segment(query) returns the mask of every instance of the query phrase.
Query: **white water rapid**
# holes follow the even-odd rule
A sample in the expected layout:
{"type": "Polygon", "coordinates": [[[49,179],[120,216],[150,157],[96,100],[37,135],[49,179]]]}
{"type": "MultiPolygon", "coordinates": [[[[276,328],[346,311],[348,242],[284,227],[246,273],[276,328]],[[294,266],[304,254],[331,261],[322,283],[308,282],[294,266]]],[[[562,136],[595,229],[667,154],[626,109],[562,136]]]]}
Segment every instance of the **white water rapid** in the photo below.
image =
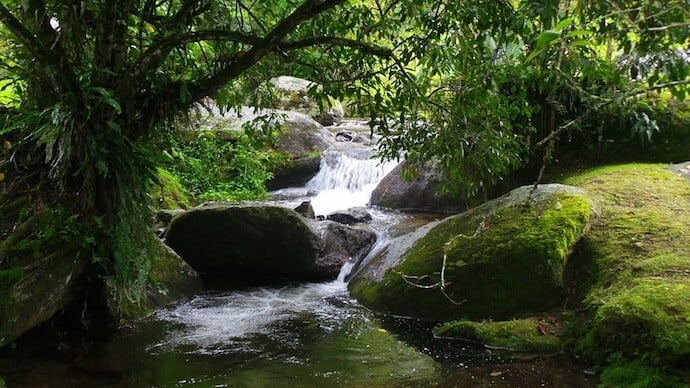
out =
{"type": "Polygon", "coordinates": [[[360,150],[356,152],[349,152],[333,150],[325,151],[322,157],[320,171],[307,184],[305,188],[319,192],[310,200],[316,214],[325,215],[337,210],[341,210],[353,207],[366,206],[374,189],[381,179],[397,165],[396,161],[383,162],[378,159],[371,159],[371,150],[360,150]]]}

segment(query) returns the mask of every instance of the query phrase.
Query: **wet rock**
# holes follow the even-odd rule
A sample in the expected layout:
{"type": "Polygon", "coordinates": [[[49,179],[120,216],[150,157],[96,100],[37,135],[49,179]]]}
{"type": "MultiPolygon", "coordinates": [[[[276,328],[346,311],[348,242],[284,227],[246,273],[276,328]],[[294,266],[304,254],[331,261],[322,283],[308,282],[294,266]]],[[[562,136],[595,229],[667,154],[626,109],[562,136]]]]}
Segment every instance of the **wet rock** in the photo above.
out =
{"type": "Polygon", "coordinates": [[[437,163],[430,162],[414,166],[418,174],[412,179],[406,179],[401,176],[406,162],[402,162],[397,166],[383,179],[372,193],[370,201],[370,205],[402,210],[415,211],[426,211],[444,213],[456,213],[467,209],[467,201],[463,199],[461,195],[454,195],[444,192],[443,185],[447,180],[437,163]]]}
{"type": "Polygon", "coordinates": [[[534,193],[531,186],[521,187],[504,196],[463,213],[430,224],[410,234],[391,241],[387,247],[365,263],[349,284],[351,292],[364,306],[380,312],[426,319],[449,320],[465,317],[475,320],[492,319],[509,319],[529,311],[544,311],[562,302],[564,295],[563,272],[567,256],[574,245],[588,228],[592,214],[592,203],[583,190],[565,185],[540,185],[534,193]]]}
{"type": "Polygon", "coordinates": [[[343,224],[347,224],[347,225],[359,223],[363,223],[372,220],[372,216],[365,208],[361,207],[356,207],[345,210],[338,211],[328,214],[327,219],[333,221],[343,224]]]}
{"type": "Polygon", "coordinates": [[[342,120],[342,114],[336,111],[329,111],[313,116],[313,118],[323,126],[331,126],[339,124],[342,120]]]}
{"type": "Polygon", "coordinates": [[[301,187],[294,187],[290,188],[280,189],[269,193],[270,197],[274,200],[282,201],[286,201],[293,200],[305,197],[312,197],[317,195],[319,193],[315,190],[309,189],[301,187]]]}
{"type": "Polygon", "coordinates": [[[315,213],[310,201],[303,201],[299,206],[294,209],[297,213],[309,219],[315,219],[315,213]]]}
{"type": "Polygon", "coordinates": [[[354,227],[332,222],[327,222],[323,232],[323,249],[316,263],[319,272],[330,278],[336,278],[342,266],[349,261],[357,263],[367,255],[377,239],[376,233],[371,229],[367,227],[354,227]]]}
{"type": "Polygon", "coordinates": [[[348,142],[363,143],[367,143],[368,139],[356,132],[347,130],[341,130],[336,133],[335,138],[336,142],[348,142]]]}
{"type": "Polygon", "coordinates": [[[299,187],[303,186],[319,172],[321,157],[319,153],[313,156],[300,157],[292,159],[285,164],[278,167],[273,171],[273,177],[266,182],[267,189],[271,191],[289,187],[299,187]]]}
{"type": "Polygon", "coordinates": [[[206,282],[227,286],[254,284],[270,284],[296,280],[316,280],[318,277],[314,270],[314,264],[321,249],[321,244],[318,234],[307,224],[306,219],[290,209],[268,206],[236,206],[224,204],[211,204],[195,208],[173,218],[164,240],[188,263],[201,274],[206,282]]]}
{"type": "Polygon", "coordinates": [[[291,209],[271,206],[243,206],[215,203],[195,208],[173,218],[164,241],[199,273],[207,284],[223,288],[250,285],[267,285],[295,281],[331,280],[336,278],[342,264],[352,257],[358,259],[368,251],[377,235],[369,229],[349,227],[335,223],[320,223],[306,218],[291,209]]]}

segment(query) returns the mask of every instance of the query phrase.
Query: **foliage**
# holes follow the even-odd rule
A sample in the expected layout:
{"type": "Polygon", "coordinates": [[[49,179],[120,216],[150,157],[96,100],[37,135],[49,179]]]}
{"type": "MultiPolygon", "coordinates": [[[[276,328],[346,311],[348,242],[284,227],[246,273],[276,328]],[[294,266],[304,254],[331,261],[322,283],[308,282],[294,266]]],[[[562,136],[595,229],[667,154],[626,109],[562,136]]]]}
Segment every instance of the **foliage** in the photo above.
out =
{"type": "Polygon", "coordinates": [[[647,364],[643,362],[637,361],[614,366],[605,370],[601,376],[601,382],[603,386],[620,386],[640,388],[652,388],[657,387],[661,388],[672,387],[683,387],[688,386],[682,380],[671,371],[647,364]]]}
{"type": "Polygon", "coordinates": [[[172,173],[177,176],[193,197],[202,200],[243,200],[264,198],[266,194],[265,182],[272,177],[271,168],[278,162],[279,158],[275,152],[268,150],[263,151],[256,148],[248,136],[240,132],[234,134],[226,132],[224,137],[222,132],[203,131],[198,133],[190,142],[183,139],[173,140],[170,155],[174,158],[169,168],[172,173]]]}
{"type": "MultiPolygon", "coordinates": [[[[392,158],[405,149],[407,159],[421,161],[436,157],[442,161],[455,185],[451,189],[461,189],[471,194],[483,190],[520,167],[539,162],[541,157],[552,158],[557,139],[562,147],[581,131],[607,132],[616,128],[601,126],[601,117],[622,116],[632,121],[630,126],[647,139],[658,129],[648,108],[641,99],[650,90],[668,89],[677,98],[685,98],[689,84],[690,62],[686,50],[689,36],[690,5],[680,0],[671,3],[628,1],[563,2],[558,1],[519,1],[448,4],[440,9],[443,15],[433,21],[442,24],[442,33],[428,37],[422,42],[427,50],[420,62],[405,62],[409,84],[415,85],[417,96],[408,91],[404,99],[389,90],[385,98],[395,102],[389,115],[411,106],[409,117],[400,116],[397,130],[386,131],[383,141],[383,154],[392,158]]],[[[601,138],[594,137],[589,144],[596,144],[601,138]]]]}
{"type": "MultiPolygon", "coordinates": [[[[634,115],[636,97],[650,89],[666,89],[681,99],[686,95],[689,63],[678,48],[688,46],[688,2],[680,0],[668,2],[628,0],[583,2],[519,1],[450,2],[439,0],[288,0],[248,3],[242,0],[141,0],[107,1],[8,0],[0,3],[1,88],[19,96],[0,110],[5,117],[0,135],[12,138],[12,164],[4,164],[0,172],[11,178],[0,204],[29,202],[4,215],[13,224],[23,210],[43,205],[65,208],[72,218],[88,225],[96,242],[95,252],[83,248],[78,255],[96,257],[104,266],[94,268],[94,278],[120,273],[136,276],[117,256],[135,258],[115,251],[140,252],[140,242],[133,238],[127,248],[122,240],[146,225],[151,185],[156,175],[155,162],[160,140],[177,117],[186,113],[195,101],[214,96],[225,107],[247,103],[263,107],[273,98],[266,81],[274,75],[293,74],[317,81],[324,86],[311,92],[351,98],[358,113],[371,115],[384,136],[381,151],[383,157],[398,157],[403,150],[412,161],[439,157],[454,179],[472,194],[534,158],[534,146],[550,149],[555,138],[578,127],[591,112],[617,107],[634,115]]],[[[232,172],[242,183],[204,188],[207,197],[255,195],[260,190],[255,173],[232,172]]],[[[233,147],[238,167],[250,154],[233,147]]],[[[654,127],[638,113],[642,132],[654,127]]]]}
{"type": "MultiPolygon", "coordinates": [[[[88,232],[90,245],[74,243],[60,247],[42,243],[40,238],[29,240],[45,247],[41,251],[89,260],[94,263],[86,277],[95,290],[107,281],[120,287],[138,288],[147,266],[148,241],[136,237],[150,226],[149,194],[156,175],[156,152],[169,127],[197,101],[218,94],[219,88],[229,84],[219,100],[231,105],[262,98],[254,81],[285,72],[290,63],[300,63],[298,52],[322,64],[339,58],[342,70],[355,70],[357,65],[349,56],[360,59],[390,56],[390,50],[375,46],[371,37],[349,35],[363,25],[354,13],[340,23],[335,10],[344,0],[299,1],[295,0],[251,4],[229,0],[204,1],[188,0],[94,2],[90,1],[12,0],[0,2],[0,39],[3,49],[0,79],[21,97],[15,107],[0,110],[4,118],[0,135],[14,144],[8,159],[3,156],[2,173],[6,181],[0,200],[3,210],[3,237],[18,242],[26,236],[13,227],[27,220],[25,213],[43,207],[64,209],[66,220],[77,220],[88,232]],[[319,55],[336,49],[338,55],[319,55]]],[[[262,171],[247,171],[258,164],[242,143],[231,149],[234,170],[222,172],[241,180],[237,185],[205,187],[208,197],[257,195],[262,171]]],[[[208,170],[199,171],[198,177],[209,176],[208,170]]],[[[358,2],[353,7],[367,8],[358,2]]]]}

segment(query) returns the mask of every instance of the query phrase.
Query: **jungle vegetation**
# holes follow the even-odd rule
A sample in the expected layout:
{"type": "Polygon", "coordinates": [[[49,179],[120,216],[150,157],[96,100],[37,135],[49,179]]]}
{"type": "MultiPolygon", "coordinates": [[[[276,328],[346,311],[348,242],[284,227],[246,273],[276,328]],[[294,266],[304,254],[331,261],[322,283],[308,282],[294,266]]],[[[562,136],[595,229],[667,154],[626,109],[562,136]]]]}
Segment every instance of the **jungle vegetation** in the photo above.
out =
{"type": "Polygon", "coordinates": [[[7,0],[0,2],[0,135],[3,146],[0,152],[0,276],[7,288],[21,275],[20,261],[52,255],[91,262],[84,279],[95,294],[116,293],[146,279],[147,244],[136,236],[151,225],[150,190],[172,127],[188,114],[194,103],[209,96],[225,107],[267,105],[273,97],[267,82],[273,76],[288,74],[314,80],[323,86],[312,93],[349,101],[354,112],[372,118],[372,123],[382,132],[381,157],[397,158],[403,150],[410,161],[438,158],[457,186],[473,194],[525,165],[553,158],[564,142],[581,142],[592,148],[618,128],[607,125],[606,117],[623,118],[629,130],[647,141],[657,129],[653,112],[665,108],[669,98],[683,100],[690,89],[690,3],[684,0],[508,1],[387,0],[111,0],[7,0]]]}

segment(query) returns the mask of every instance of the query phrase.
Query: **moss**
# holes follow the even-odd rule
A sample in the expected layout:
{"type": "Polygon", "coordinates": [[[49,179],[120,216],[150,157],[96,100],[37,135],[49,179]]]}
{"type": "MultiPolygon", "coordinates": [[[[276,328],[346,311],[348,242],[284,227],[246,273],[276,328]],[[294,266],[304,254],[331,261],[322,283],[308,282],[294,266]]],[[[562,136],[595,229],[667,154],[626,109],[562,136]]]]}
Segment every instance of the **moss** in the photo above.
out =
{"type": "Polygon", "coordinates": [[[586,281],[576,285],[580,289],[581,303],[586,313],[578,318],[580,322],[569,334],[577,352],[595,362],[614,365],[643,360],[652,367],[662,367],[675,364],[690,356],[690,186],[686,180],[670,171],[665,165],[649,164],[628,164],[594,169],[567,179],[565,183],[577,185],[599,195],[603,201],[602,215],[583,240],[582,249],[577,250],[571,260],[573,270],[591,274],[586,281]]]}
{"type": "Polygon", "coordinates": [[[631,362],[607,368],[601,375],[601,385],[604,387],[619,387],[642,388],[673,388],[688,387],[678,376],[672,375],[670,377],[668,371],[664,371],[657,367],[651,366],[642,362],[631,362]]]}
{"type": "Polygon", "coordinates": [[[525,352],[554,353],[560,350],[560,339],[555,335],[557,330],[553,320],[531,318],[518,320],[502,321],[476,322],[463,320],[447,323],[434,330],[434,335],[443,338],[451,338],[477,342],[487,346],[525,352]]]}
{"type": "Polygon", "coordinates": [[[161,209],[177,209],[179,208],[186,209],[192,206],[187,194],[186,190],[174,175],[165,169],[157,168],[157,175],[159,184],[155,186],[152,196],[155,206],[161,209]]]}
{"type": "Polygon", "coordinates": [[[686,355],[690,355],[690,282],[664,279],[642,278],[639,284],[621,290],[596,309],[590,334],[594,338],[598,349],[615,350],[615,355],[630,359],[644,357],[647,362],[657,365],[672,363],[686,355]]]}
{"type": "Polygon", "coordinates": [[[4,336],[5,329],[6,329],[5,325],[9,323],[11,319],[8,319],[7,315],[14,304],[16,303],[12,289],[23,277],[23,271],[18,268],[9,268],[11,269],[0,270],[0,337],[4,336]]]}
{"type": "Polygon", "coordinates": [[[448,219],[432,229],[403,254],[401,263],[385,274],[380,282],[365,280],[354,282],[350,291],[366,306],[389,313],[441,320],[457,319],[463,317],[474,319],[507,319],[528,311],[543,311],[563,300],[562,272],[568,252],[587,227],[591,213],[591,205],[584,196],[559,192],[548,199],[530,202],[519,201],[507,206],[500,201],[495,201],[448,219]],[[446,285],[444,294],[437,285],[440,281],[445,254],[446,260],[444,278],[446,285]]]}

